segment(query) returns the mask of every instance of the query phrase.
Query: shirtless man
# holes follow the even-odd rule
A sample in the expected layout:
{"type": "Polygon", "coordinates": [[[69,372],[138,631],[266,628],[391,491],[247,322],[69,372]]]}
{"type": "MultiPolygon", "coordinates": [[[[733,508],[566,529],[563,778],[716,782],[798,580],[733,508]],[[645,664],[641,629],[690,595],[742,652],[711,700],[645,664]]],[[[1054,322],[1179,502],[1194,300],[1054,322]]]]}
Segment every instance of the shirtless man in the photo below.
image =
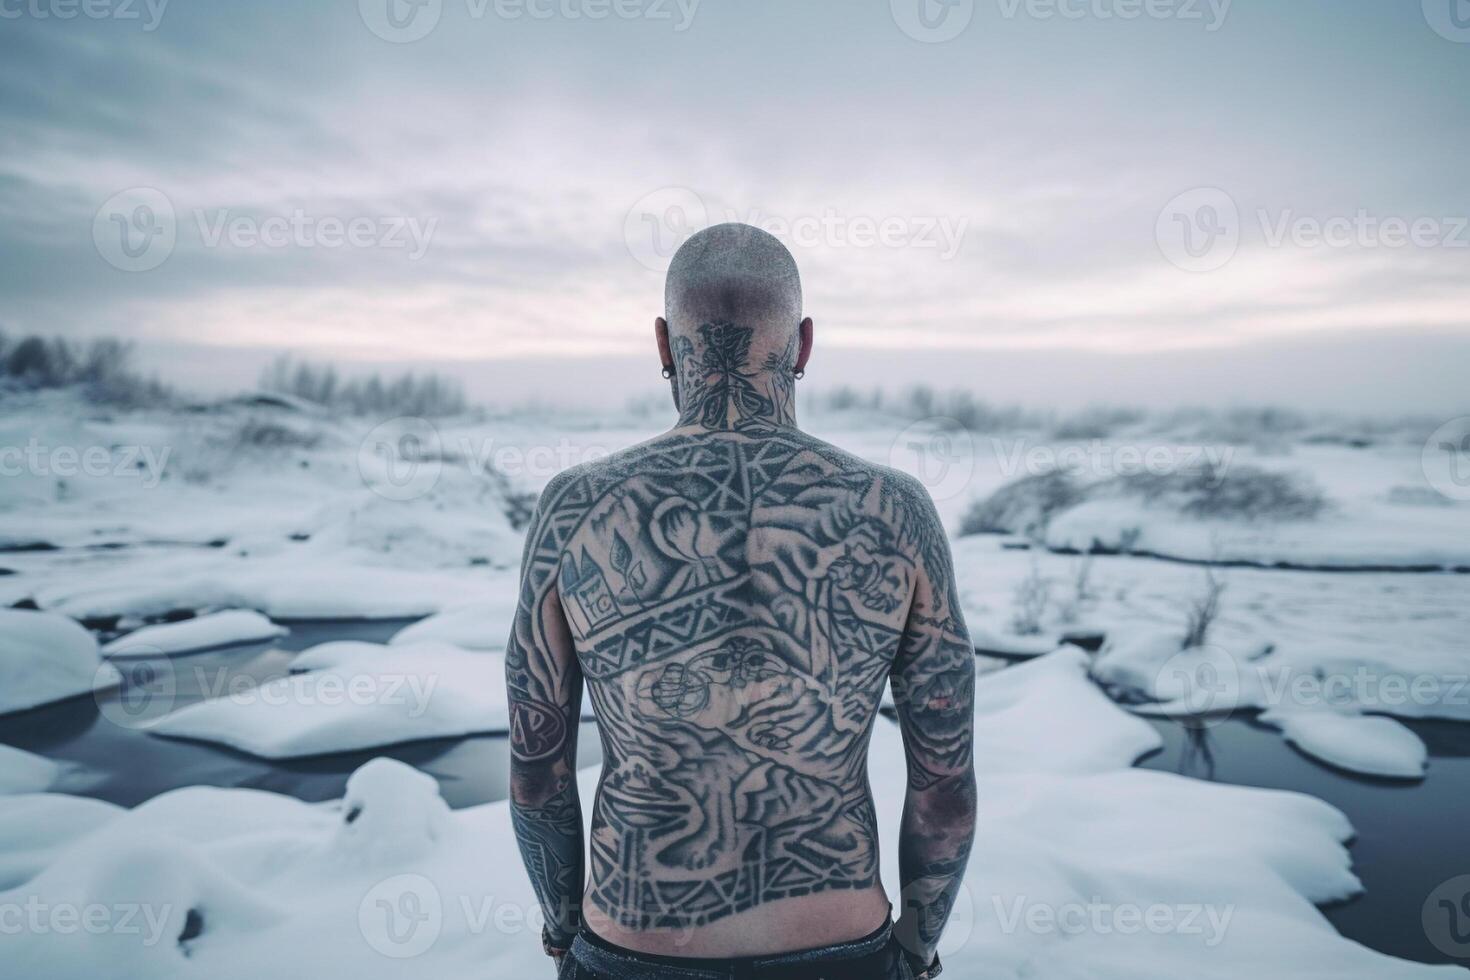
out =
{"type": "Polygon", "coordinates": [[[793,391],[811,353],[813,321],[802,318],[800,281],[793,258],[775,238],[752,227],[727,223],[701,232],[680,248],[667,275],[665,319],[656,320],[657,346],[681,416],[673,430],[619,454],[560,473],[542,493],[528,533],[518,611],[506,656],[512,724],[511,805],[521,852],[548,922],[542,940],[563,979],[755,978],[858,980],[936,976],[936,947],[962,877],[974,833],[975,787],[972,764],[973,649],[960,614],[946,536],[925,490],[915,479],[844,453],[796,428],[793,391]],[[896,924],[879,873],[878,830],[867,779],[867,748],[885,685],[891,679],[906,751],[909,778],[900,838],[901,900],[896,924]],[[588,868],[575,767],[578,723],[584,689],[595,710],[605,760],[592,813],[588,868]]]}

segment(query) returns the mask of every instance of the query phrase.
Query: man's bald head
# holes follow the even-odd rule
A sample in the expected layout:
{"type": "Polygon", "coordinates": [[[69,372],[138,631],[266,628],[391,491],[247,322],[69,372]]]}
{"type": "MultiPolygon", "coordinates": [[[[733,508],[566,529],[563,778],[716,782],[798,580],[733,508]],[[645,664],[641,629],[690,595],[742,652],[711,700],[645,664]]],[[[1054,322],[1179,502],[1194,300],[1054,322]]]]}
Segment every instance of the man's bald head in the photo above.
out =
{"type": "Polygon", "coordinates": [[[702,323],[729,322],[752,328],[759,348],[783,348],[795,333],[802,318],[802,291],[796,263],[787,248],[771,234],[747,224],[725,223],[702,230],[686,241],[674,256],[666,277],[665,306],[670,333],[677,336],[695,336],[702,323]]]}

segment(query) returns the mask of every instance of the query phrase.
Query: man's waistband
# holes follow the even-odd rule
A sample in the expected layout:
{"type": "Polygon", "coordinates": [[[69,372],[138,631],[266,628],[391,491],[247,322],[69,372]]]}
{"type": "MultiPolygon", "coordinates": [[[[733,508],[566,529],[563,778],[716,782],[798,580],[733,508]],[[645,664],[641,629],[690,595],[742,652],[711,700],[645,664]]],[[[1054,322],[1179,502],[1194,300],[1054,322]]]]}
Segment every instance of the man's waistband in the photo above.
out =
{"type": "Polygon", "coordinates": [[[844,965],[842,976],[883,976],[882,970],[891,958],[892,923],[885,921],[877,930],[862,938],[829,946],[768,956],[720,959],[675,957],[642,953],[617,946],[584,928],[574,940],[570,953],[580,963],[595,973],[619,980],[789,980],[815,976],[825,967],[836,964],[844,965]]]}

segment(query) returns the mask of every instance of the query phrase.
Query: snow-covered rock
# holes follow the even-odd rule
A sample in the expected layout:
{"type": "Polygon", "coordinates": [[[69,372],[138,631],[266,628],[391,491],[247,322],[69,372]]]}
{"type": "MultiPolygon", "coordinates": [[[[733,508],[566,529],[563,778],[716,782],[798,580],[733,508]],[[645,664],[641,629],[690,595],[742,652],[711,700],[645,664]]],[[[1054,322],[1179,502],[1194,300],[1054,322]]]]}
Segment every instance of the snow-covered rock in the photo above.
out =
{"type": "Polygon", "coordinates": [[[0,714],[22,710],[116,686],[122,678],[117,670],[102,661],[95,638],[79,624],[63,616],[30,610],[2,609],[0,613],[0,714]]]}
{"type": "Polygon", "coordinates": [[[109,657],[154,656],[182,654],[238,644],[264,641],[286,635],[289,631],[254,610],[226,610],[182,621],[145,626],[103,645],[102,653],[109,657]]]}

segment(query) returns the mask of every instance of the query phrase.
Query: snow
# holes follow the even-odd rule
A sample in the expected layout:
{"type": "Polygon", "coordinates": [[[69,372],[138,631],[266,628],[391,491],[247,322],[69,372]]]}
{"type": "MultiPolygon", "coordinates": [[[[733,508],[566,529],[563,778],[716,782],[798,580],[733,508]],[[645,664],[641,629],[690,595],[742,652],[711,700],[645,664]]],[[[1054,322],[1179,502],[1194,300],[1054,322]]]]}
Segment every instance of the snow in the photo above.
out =
{"type": "MultiPolygon", "coordinates": [[[[388,646],[358,641],[334,641],[311,647],[292,660],[292,674],[247,690],[192,704],[154,721],[147,728],[152,734],[220,743],[265,758],[279,759],[359,750],[424,739],[507,733],[509,724],[503,653],[465,650],[443,643],[423,642],[388,646]]],[[[593,718],[590,700],[584,700],[583,718],[593,718]]]]}
{"type": "Polygon", "coordinates": [[[62,774],[63,767],[56,762],[0,743],[0,794],[39,793],[51,788],[62,774]]]}
{"type": "Polygon", "coordinates": [[[226,610],[183,621],[146,626],[103,645],[102,654],[111,657],[158,656],[194,652],[238,644],[264,641],[286,635],[289,631],[254,610],[226,610]]]}
{"type": "Polygon", "coordinates": [[[509,728],[503,657],[495,653],[467,652],[443,645],[423,644],[396,647],[343,640],[307,649],[292,665],[302,671],[266,682],[259,687],[188,705],[148,725],[150,733],[216,742],[266,758],[280,759],[356,750],[422,739],[456,737],[479,733],[505,732],[509,728]]]}
{"type": "Polygon", "coordinates": [[[24,883],[53,862],[79,839],[124,813],[123,809],[113,804],[88,798],[38,792],[15,795],[0,795],[0,890],[13,888],[24,883]]]}
{"type": "Polygon", "coordinates": [[[2,609],[0,613],[0,714],[18,711],[116,686],[121,678],[117,670],[101,660],[95,638],[78,624],[62,616],[31,610],[2,609]]]}
{"type": "Polygon", "coordinates": [[[478,650],[503,650],[510,631],[516,605],[518,590],[515,582],[511,579],[493,592],[493,599],[451,609],[409,625],[393,636],[389,642],[395,645],[430,641],[447,643],[467,649],[478,650]]]}
{"type": "Polygon", "coordinates": [[[1385,717],[1342,713],[1330,710],[1273,710],[1261,713],[1260,719],[1279,728],[1286,739],[1308,754],[1330,764],[1352,771],[1374,776],[1414,779],[1423,779],[1427,766],[1427,749],[1419,737],[1395,720],[1385,717]]]}
{"type": "MultiPolygon", "coordinates": [[[[1133,978],[1144,975],[1234,979],[1243,975],[1375,980],[1466,977],[1465,970],[1396,961],[1339,937],[1315,906],[1359,892],[1344,844],[1353,831],[1340,811],[1302,794],[1217,785],[1127,766],[1154,742],[1145,724],[1117,708],[1086,682],[1084,655],[1066,649],[979,680],[976,725],[985,748],[977,754],[981,834],[941,951],[951,976],[1133,978]],[[1088,725],[1086,738],[1066,737],[1080,712],[1088,725]]],[[[22,908],[141,908],[136,931],[29,929],[7,938],[7,959],[23,975],[75,978],[123,974],[159,979],[350,976],[360,980],[419,975],[448,978],[532,976],[550,972],[539,946],[539,913],[516,851],[506,803],[448,811],[431,778],[394,761],[377,759],[356,771],[340,804],[311,805],[261,791],[192,788],[165,794],[131,811],[89,815],[90,834],[59,833],[37,868],[0,895],[0,904],[22,908]]],[[[897,883],[895,830],[905,786],[902,747],[896,726],[884,721],[875,728],[870,771],[882,832],[885,882],[897,883]]],[[[37,829],[11,819],[0,799],[0,860],[36,841],[37,829]]],[[[587,800],[595,787],[595,769],[578,775],[587,800]]],[[[31,807],[54,796],[13,797],[31,807]]]]}

